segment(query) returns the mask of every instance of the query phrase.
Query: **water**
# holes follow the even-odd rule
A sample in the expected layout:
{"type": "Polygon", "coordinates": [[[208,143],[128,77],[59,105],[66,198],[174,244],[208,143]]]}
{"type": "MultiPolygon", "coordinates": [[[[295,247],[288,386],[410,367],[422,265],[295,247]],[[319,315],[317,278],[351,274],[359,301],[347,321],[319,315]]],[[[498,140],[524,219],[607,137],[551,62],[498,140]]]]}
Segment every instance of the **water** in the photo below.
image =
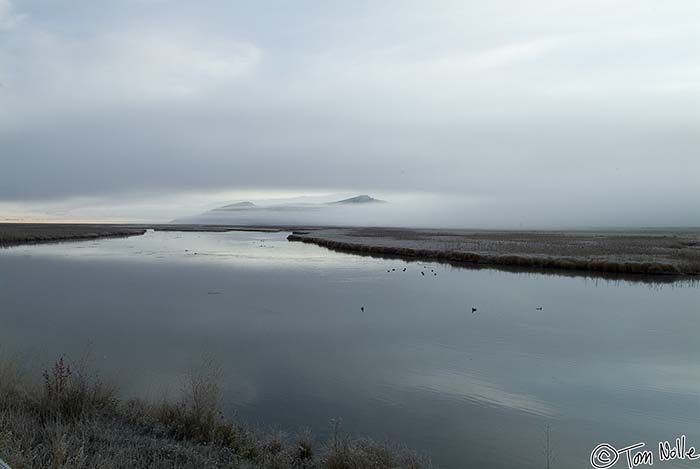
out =
{"type": "MultiPolygon", "coordinates": [[[[700,289],[694,284],[650,284],[488,270],[470,270],[429,263],[411,263],[341,254],[311,245],[286,242],[286,233],[184,233],[150,232],[140,237],[17,247],[0,251],[0,341],[37,359],[40,365],[63,353],[77,357],[89,346],[99,369],[115,379],[125,394],[155,397],[178,394],[185,372],[205,354],[214,355],[226,370],[225,412],[249,423],[295,431],[310,428],[319,439],[328,436],[333,418],[342,418],[342,431],[391,440],[428,453],[440,468],[545,468],[544,433],[549,424],[554,467],[585,468],[592,448],[603,441],[621,447],[643,441],[656,452],[657,442],[686,434],[689,444],[700,444],[700,328],[700,289]]],[[[657,467],[695,467],[699,462],[674,463],[654,461],[657,467]]]]}

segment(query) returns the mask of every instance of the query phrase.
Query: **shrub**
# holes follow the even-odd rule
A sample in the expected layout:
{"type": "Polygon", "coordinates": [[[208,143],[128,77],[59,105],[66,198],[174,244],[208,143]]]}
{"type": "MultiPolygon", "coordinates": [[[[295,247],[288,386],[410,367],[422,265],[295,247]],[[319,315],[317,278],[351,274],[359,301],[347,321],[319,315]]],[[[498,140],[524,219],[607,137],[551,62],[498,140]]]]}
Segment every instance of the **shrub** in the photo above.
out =
{"type": "Polygon", "coordinates": [[[90,374],[81,366],[75,371],[67,364],[65,358],[61,357],[51,368],[43,372],[43,388],[36,408],[44,419],[58,419],[70,422],[86,416],[102,413],[115,413],[118,403],[114,389],[103,382],[97,374],[90,374]]]}

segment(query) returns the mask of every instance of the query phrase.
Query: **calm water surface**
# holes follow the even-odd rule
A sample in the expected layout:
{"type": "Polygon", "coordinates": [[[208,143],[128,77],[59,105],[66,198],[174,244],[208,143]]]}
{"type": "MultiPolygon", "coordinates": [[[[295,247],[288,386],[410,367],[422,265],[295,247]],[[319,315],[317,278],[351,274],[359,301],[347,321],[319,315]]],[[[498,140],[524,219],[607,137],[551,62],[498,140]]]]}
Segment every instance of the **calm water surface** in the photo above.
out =
{"type": "MultiPolygon", "coordinates": [[[[700,288],[692,284],[655,285],[560,276],[463,269],[428,263],[409,263],[335,253],[312,245],[286,242],[286,233],[183,233],[151,232],[139,237],[0,249],[0,342],[43,364],[60,354],[79,355],[90,345],[98,367],[116,380],[125,394],[155,397],[179,392],[184,373],[205,354],[215,355],[226,372],[225,410],[245,422],[295,431],[310,428],[320,439],[329,435],[331,418],[342,418],[342,431],[396,441],[429,454],[437,465],[448,468],[543,468],[544,430],[549,424],[555,467],[585,468],[592,448],[602,441],[621,447],[643,441],[655,451],[657,443],[686,433],[689,443],[700,446],[700,288]]],[[[672,463],[655,461],[655,467],[698,467],[700,462],[672,463]]]]}

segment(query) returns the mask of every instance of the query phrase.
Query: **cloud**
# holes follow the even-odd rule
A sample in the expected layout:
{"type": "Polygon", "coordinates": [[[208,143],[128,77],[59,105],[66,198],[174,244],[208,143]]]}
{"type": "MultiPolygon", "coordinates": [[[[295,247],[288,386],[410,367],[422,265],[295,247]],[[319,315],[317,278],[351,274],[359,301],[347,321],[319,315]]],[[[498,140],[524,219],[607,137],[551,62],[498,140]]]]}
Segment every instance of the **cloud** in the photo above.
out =
{"type": "Polygon", "coordinates": [[[0,202],[78,197],[109,199],[116,194],[262,190],[329,192],[427,194],[466,201],[458,212],[474,226],[499,214],[554,224],[585,218],[588,224],[620,220],[613,212],[628,213],[627,221],[659,220],[690,224],[698,216],[690,201],[700,196],[697,120],[700,103],[699,33],[692,19],[694,0],[661,5],[651,0],[617,3],[570,0],[547,6],[538,1],[444,2],[438,8],[419,1],[329,5],[300,1],[280,10],[215,0],[209,3],[137,1],[103,3],[73,0],[69,9],[57,4],[26,0],[20,7],[0,0],[0,21],[25,16],[3,32],[0,47],[0,202]]]}
{"type": "Polygon", "coordinates": [[[231,83],[240,77],[253,71],[260,61],[261,52],[254,44],[225,39],[212,38],[200,35],[182,35],[132,31],[133,32],[108,35],[101,40],[85,64],[75,64],[74,69],[79,70],[80,75],[87,76],[94,88],[101,91],[117,90],[124,96],[141,99],[191,97],[231,83]]]}
{"type": "Polygon", "coordinates": [[[8,0],[0,0],[0,32],[7,31],[13,28],[20,23],[24,19],[23,15],[19,15],[14,13],[12,3],[8,0]]]}
{"type": "Polygon", "coordinates": [[[5,69],[15,70],[6,78],[18,104],[28,104],[30,108],[39,104],[45,110],[47,105],[62,106],[68,110],[76,106],[93,107],[106,104],[122,104],[126,101],[144,105],[155,100],[191,99],[228,85],[254,71],[261,58],[261,50],[249,42],[213,37],[203,34],[133,30],[101,34],[88,41],[79,41],[58,36],[49,32],[29,28],[17,33],[16,46],[22,55],[3,53],[5,69]],[[31,97],[38,91],[43,94],[41,103],[31,97]]]}

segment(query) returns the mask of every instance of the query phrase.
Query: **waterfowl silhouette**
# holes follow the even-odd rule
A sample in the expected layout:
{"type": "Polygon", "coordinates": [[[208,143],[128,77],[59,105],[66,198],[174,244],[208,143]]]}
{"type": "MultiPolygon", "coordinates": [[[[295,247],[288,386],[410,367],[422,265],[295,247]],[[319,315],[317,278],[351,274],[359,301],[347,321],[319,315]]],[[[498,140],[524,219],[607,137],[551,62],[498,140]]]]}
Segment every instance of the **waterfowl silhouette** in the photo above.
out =
{"type": "Polygon", "coordinates": [[[473,307],[471,309],[472,313],[476,312],[477,310],[477,308],[473,307]]]}
{"type": "Polygon", "coordinates": [[[541,307],[537,307],[536,310],[541,311],[544,309],[541,307]]]}
{"type": "Polygon", "coordinates": [[[364,312],[364,308],[365,309],[363,305],[360,309],[362,309],[360,310],[364,312]]]}

